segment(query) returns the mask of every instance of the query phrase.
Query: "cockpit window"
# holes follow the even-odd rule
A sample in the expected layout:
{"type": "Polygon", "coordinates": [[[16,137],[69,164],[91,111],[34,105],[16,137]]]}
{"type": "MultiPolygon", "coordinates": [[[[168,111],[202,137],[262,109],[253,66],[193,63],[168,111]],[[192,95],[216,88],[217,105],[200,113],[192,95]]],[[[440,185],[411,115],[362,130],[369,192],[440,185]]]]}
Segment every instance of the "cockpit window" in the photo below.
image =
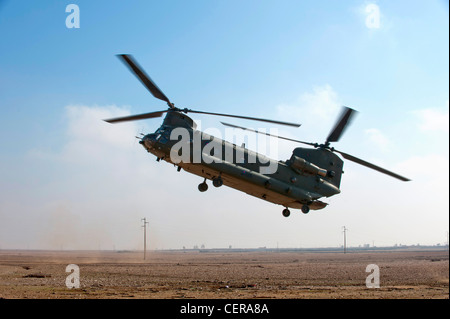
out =
{"type": "Polygon", "coordinates": [[[160,133],[161,134],[168,131],[168,126],[164,125],[160,127],[156,130],[155,134],[156,133],[160,133]]]}
{"type": "Polygon", "coordinates": [[[166,136],[163,135],[163,137],[162,135],[159,141],[161,144],[166,144],[168,140],[166,136]]]}

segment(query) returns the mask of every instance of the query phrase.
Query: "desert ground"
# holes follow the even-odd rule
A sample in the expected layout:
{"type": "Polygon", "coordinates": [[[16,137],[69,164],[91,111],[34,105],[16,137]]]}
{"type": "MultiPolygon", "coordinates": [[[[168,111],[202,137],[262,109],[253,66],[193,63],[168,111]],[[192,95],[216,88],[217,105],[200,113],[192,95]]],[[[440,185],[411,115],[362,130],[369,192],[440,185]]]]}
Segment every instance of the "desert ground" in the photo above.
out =
{"type": "Polygon", "coordinates": [[[242,298],[311,299],[414,299],[449,299],[449,250],[381,251],[321,252],[283,251],[243,251],[239,252],[215,251],[148,251],[144,261],[142,252],[116,251],[38,251],[2,250],[0,254],[0,299],[39,299],[154,298],[177,298],[238,299],[242,298]],[[66,277],[70,275],[65,269],[70,263],[79,266],[80,288],[66,288],[66,277]],[[379,268],[380,288],[366,288],[366,279],[371,273],[365,271],[368,264],[376,264],[379,268]]]}

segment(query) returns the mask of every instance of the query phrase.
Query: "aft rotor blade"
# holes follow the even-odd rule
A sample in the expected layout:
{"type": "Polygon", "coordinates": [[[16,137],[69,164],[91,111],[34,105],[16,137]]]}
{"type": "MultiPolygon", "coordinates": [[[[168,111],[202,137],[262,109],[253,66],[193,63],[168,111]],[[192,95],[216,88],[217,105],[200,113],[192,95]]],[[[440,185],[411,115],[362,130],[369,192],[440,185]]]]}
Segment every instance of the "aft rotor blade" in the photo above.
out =
{"type": "Polygon", "coordinates": [[[368,167],[377,171],[385,174],[403,181],[410,181],[410,179],[404,177],[392,172],[380,167],[368,162],[358,158],[346,153],[337,150],[333,150],[339,153],[346,159],[357,163],[364,166],[368,167]]]}
{"type": "Polygon", "coordinates": [[[151,118],[161,117],[163,113],[168,112],[166,111],[160,111],[156,112],[153,112],[141,114],[115,118],[103,120],[109,123],[113,123],[129,121],[139,120],[151,118]]]}
{"type": "Polygon", "coordinates": [[[351,119],[354,115],[357,112],[351,108],[345,107],[344,108],[339,119],[336,123],[335,126],[327,138],[325,144],[327,144],[330,142],[336,142],[339,140],[345,129],[350,123],[351,119]]]}
{"type": "Polygon", "coordinates": [[[317,144],[311,143],[293,139],[288,138],[272,134],[267,133],[252,129],[239,126],[223,122],[221,122],[223,125],[231,127],[249,131],[257,133],[266,135],[271,137],[275,137],[281,139],[290,141],[304,144],[312,146],[317,146],[317,144]]]}
{"type": "Polygon", "coordinates": [[[137,63],[131,55],[121,54],[122,55],[117,55],[129,68],[136,76],[142,83],[151,93],[154,97],[167,102],[169,106],[174,107],[170,101],[161,90],[152,80],[145,72],[141,66],[137,63]]]}
{"type": "Polygon", "coordinates": [[[198,111],[187,109],[185,109],[181,111],[188,113],[188,112],[193,113],[203,114],[219,116],[237,118],[244,119],[253,120],[271,123],[289,126],[296,127],[300,127],[301,124],[286,122],[272,120],[259,118],[243,116],[234,115],[217,113],[198,111]]]}

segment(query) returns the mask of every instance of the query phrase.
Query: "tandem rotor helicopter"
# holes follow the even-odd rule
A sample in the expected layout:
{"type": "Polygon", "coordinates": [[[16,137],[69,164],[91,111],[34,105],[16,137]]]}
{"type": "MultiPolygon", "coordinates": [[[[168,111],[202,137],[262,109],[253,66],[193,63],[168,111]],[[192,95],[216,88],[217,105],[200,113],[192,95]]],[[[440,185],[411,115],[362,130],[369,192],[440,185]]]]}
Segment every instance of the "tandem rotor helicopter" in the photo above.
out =
{"type": "Polygon", "coordinates": [[[123,54],[118,56],[150,92],[154,97],[166,102],[169,109],[159,111],[104,120],[111,123],[139,120],[159,117],[167,113],[161,126],[153,133],[145,135],[138,141],[148,152],[154,154],[158,161],[163,160],[178,166],[178,171],[183,170],[202,177],[204,181],[198,185],[199,191],[204,192],[209,188],[205,180],[212,180],[214,187],[225,185],[261,199],[283,206],[282,216],[290,216],[289,208],[300,209],[305,214],[312,210],[324,209],[328,204],[319,200],[324,197],[330,197],[340,193],[340,184],[343,171],[343,160],[334,153],[338,153],[344,158],[403,181],[410,180],[385,169],[331,147],[329,143],[338,141],[354,115],[356,111],[346,106],[323,144],[300,141],[270,134],[222,122],[226,126],[249,131],[311,146],[310,148],[298,147],[294,149],[291,158],[285,161],[274,160],[241,146],[214,137],[196,129],[196,123],[185,114],[194,113],[253,120],[298,127],[300,124],[244,116],[207,112],[176,107],[158,87],[130,55],[123,54]],[[180,146],[179,135],[173,134],[176,130],[189,133],[188,139],[180,146]],[[195,155],[195,147],[191,147],[197,140],[199,144],[196,150],[201,150],[201,156],[195,155]],[[277,168],[269,172],[263,173],[268,166],[277,168]]]}

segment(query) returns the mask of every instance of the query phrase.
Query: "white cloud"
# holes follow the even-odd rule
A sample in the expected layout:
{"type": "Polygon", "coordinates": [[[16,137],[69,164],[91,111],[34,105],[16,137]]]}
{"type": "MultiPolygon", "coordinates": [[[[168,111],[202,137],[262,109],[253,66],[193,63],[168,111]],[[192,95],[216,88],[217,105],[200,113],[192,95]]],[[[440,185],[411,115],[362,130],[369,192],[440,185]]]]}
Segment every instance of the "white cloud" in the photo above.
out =
{"type": "MultiPolygon", "coordinates": [[[[115,106],[108,106],[104,107],[92,106],[94,107],[70,105],[66,107],[66,114],[68,122],[68,126],[66,134],[71,142],[79,145],[68,145],[67,149],[81,147],[81,145],[94,144],[100,144],[103,146],[130,149],[130,138],[136,134],[136,123],[129,122],[118,125],[113,125],[103,121],[104,119],[129,115],[129,111],[115,106]]],[[[75,149],[75,151],[84,151],[81,149],[75,149]]]]}
{"type": "Polygon", "coordinates": [[[281,104],[277,106],[277,110],[280,117],[286,117],[297,120],[301,122],[306,118],[311,118],[319,125],[322,123],[326,123],[327,127],[330,127],[329,123],[330,119],[334,119],[339,110],[341,105],[338,98],[338,95],[330,85],[326,84],[326,85],[313,87],[313,91],[301,94],[296,102],[292,104],[281,104]]]}
{"type": "Polygon", "coordinates": [[[375,128],[370,128],[372,129],[367,129],[364,131],[370,142],[379,148],[379,150],[385,152],[389,150],[391,142],[390,141],[381,131],[375,128]]]}
{"type": "Polygon", "coordinates": [[[60,151],[45,151],[41,149],[32,149],[27,153],[31,156],[43,160],[62,160],[72,162],[90,161],[94,158],[102,157],[105,149],[123,150],[130,149],[133,145],[133,138],[137,133],[137,128],[136,123],[131,122],[118,125],[112,125],[102,120],[105,119],[129,115],[130,113],[127,108],[121,108],[114,105],[102,107],[98,106],[70,105],[65,107],[65,119],[67,123],[67,127],[64,133],[65,137],[65,142],[60,151]]]}
{"type": "Polygon", "coordinates": [[[170,195],[167,191],[171,184],[161,177],[168,165],[154,165],[145,151],[135,138],[143,123],[133,122],[115,124],[105,123],[104,119],[128,115],[128,109],[115,106],[99,106],[71,105],[65,108],[66,128],[61,149],[49,151],[35,149],[28,152],[28,159],[33,166],[26,167],[23,173],[33,180],[39,180],[39,190],[33,191],[26,185],[22,185],[22,192],[28,193],[32,191],[33,197],[27,196],[32,208],[23,213],[41,217],[35,227],[40,230],[34,241],[35,248],[47,247],[60,249],[60,246],[73,249],[97,248],[101,245],[105,248],[119,247],[136,248],[136,232],[124,232],[135,226],[139,227],[140,216],[146,208],[148,201],[154,201],[158,198],[164,201],[170,200],[170,195]],[[160,187],[153,188],[156,180],[160,187]]]}
{"type": "MultiPolygon", "coordinates": [[[[433,196],[444,189],[448,189],[449,171],[449,159],[445,156],[434,154],[428,154],[430,155],[418,156],[414,156],[398,164],[396,167],[416,181],[419,182],[433,183],[436,187],[428,188],[430,187],[424,188],[437,192],[433,196]]],[[[448,202],[448,194],[446,191],[447,197],[448,202]]]]}
{"type": "Polygon", "coordinates": [[[449,116],[448,99],[447,101],[447,108],[429,108],[413,111],[420,121],[419,128],[423,131],[429,131],[442,132],[449,133],[449,116]]]}

